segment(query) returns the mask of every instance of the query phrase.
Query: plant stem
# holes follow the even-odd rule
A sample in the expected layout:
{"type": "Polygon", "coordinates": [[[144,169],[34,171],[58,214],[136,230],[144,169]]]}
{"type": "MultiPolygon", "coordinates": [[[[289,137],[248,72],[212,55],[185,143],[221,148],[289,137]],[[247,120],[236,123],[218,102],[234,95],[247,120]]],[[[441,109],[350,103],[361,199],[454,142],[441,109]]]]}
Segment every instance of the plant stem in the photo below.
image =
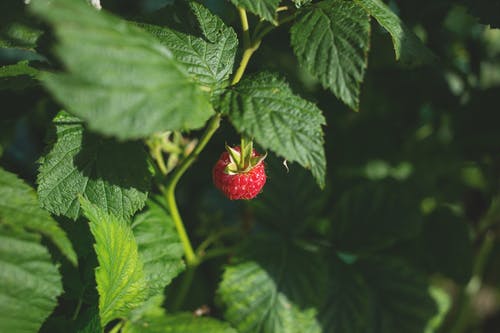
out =
{"type": "Polygon", "coordinates": [[[168,172],[167,168],[165,164],[162,151],[160,147],[155,147],[154,151],[153,152],[153,157],[156,161],[159,168],[159,169],[163,175],[166,175],[168,172]]]}
{"type": "Polygon", "coordinates": [[[237,245],[229,247],[217,248],[208,251],[203,255],[202,260],[207,260],[215,258],[222,256],[227,255],[234,252],[239,248],[240,244],[237,244],[237,245]]]}
{"type": "Polygon", "coordinates": [[[234,76],[231,84],[234,85],[238,83],[241,79],[245,71],[249,61],[254,52],[258,49],[260,45],[261,39],[257,39],[252,42],[250,38],[249,26],[248,21],[247,15],[245,10],[241,8],[237,8],[240,15],[241,22],[243,34],[243,42],[244,52],[241,59],[240,64],[234,76]]]}
{"type": "Polygon", "coordinates": [[[203,256],[207,248],[212,244],[217,241],[224,236],[231,234],[236,233],[241,231],[240,227],[228,227],[222,229],[215,233],[209,236],[200,244],[196,250],[197,255],[199,256],[203,256]]]}
{"type": "Polygon", "coordinates": [[[186,297],[194,277],[194,273],[196,269],[196,267],[188,267],[183,276],[180,287],[179,288],[179,292],[176,297],[175,300],[174,304],[172,306],[172,311],[179,311],[186,297]]]}
{"type": "Polygon", "coordinates": [[[238,10],[238,14],[239,12],[242,27],[243,35],[243,45],[244,49],[246,49],[250,47],[251,43],[249,29],[249,25],[247,15],[245,9],[239,7],[238,10]]]}
{"type": "Polygon", "coordinates": [[[171,215],[182,243],[187,263],[189,267],[198,265],[198,259],[194,251],[186,231],[175,200],[175,189],[181,177],[196,159],[209,141],[219,126],[221,117],[220,114],[216,114],[209,122],[200,140],[194,150],[186,157],[185,157],[172,175],[164,191],[165,196],[170,210],[171,215]]]}
{"type": "Polygon", "coordinates": [[[126,322],[122,320],[116,324],[109,332],[110,333],[118,333],[123,327],[125,323],[126,322]]]}
{"type": "Polygon", "coordinates": [[[482,279],[484,272],[486,262],[493,248],[495,238],[492,233],[487,233],[475,258],[473,273],[472,277],[465,288],[461,292],[455,323],[449,331],[453,333],[462,333],[469,329],[471,317],[471,301],[480,289],[482,284],[482,279]]]}

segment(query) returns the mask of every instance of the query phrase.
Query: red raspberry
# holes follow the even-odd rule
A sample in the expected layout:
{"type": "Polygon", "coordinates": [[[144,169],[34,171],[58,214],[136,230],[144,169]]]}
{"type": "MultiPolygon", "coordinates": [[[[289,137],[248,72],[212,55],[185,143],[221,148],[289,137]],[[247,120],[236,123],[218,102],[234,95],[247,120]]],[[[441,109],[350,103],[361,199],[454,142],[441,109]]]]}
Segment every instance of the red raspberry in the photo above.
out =
{"type": "MultiPolygon", "coordinates": [[[[222,153],[219,159],[212,170],[214,185],[225,194],[225,196],[231,200],[247,199],[253,199],[258,194],[259,194],[266,182],[265,164],[263,160],[261,160],[254,166],[249,169],[242,172],[232,173],[227,173],[226,169],[231,162],[229,153],[227,151],[222,153]]],[[[251,156],[257,158],[261,156],[254,149],[251,156]]],[[[234,147],[235,150],[240,151],[240,147],[234,147]]]]}

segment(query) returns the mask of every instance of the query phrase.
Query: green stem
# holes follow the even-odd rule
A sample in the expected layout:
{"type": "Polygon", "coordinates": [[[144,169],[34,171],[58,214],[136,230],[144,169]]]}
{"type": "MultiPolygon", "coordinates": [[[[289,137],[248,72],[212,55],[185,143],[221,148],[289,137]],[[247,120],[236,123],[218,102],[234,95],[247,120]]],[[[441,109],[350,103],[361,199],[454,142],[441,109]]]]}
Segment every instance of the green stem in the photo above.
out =
{"type": "Polygon", "coordinates": [[[117,333],[121,330],[125,323],[125,321],[121,320],[123,321],[118,322],[109,332],[110,333],[117,333]]]}
{"type": "Polygon", "coordinates": [[[215,114],[207,125],[206,129],[195,148],[180,164],[172,175],[169,182],[165,188],[164,192],[170,212],[181,241],[182,243],[188,266],[196,266],[198,263],[198,259],[194,251],[186,231],[175,200],[175,189],[181,177],[193,163],[207,144],[219,126],[221,117],[220,114],[215,114]]]}
{"type": "Polygon", "coordinates": [[[216,248],[212,250],[208,251],[203,255],[202,260],[204,261],[233,253],[239,248],[240,244],[237,244],[237,245],[230,247],[216,248]]]}
{"type": "Polygon", "coordinates": [[[482,278],[486,262],[493,248],[495,238],[492,233],[487,233],[475,258],[474,263],[473,275],[466,287],[462,291],[459,299],[460,299],[456,316],[456,320],[450,331],[452,333],[462,333],[466,331],[470,325],[471,315],[471,300],[477,293],[481,287],[482,283],[482,278]]]}
{"type": "Polygon", "coordinates": [[[169,172],[168,171],[164,161],[163,154],[161,148],[157,146],[155,148],[153,152],[153,157],[156,161],[159,168],[159,169],[163,175],[165,175],[169,172]]]}
{"type": "Polygon", "coordinates": [[[241,59],[240,64],[234,76],[231,84],[234,85],[238,83],[241,79],[245,71],[250,59],[254,52],[258,49],[260,45],[261,39],[257,39],[252,42],[250,38],[249,26],[248,21],[247,15],[245,10],[241,8],[237,8],[239,13],[242,27],[243,35],[243,42],[244,52],[241,59]]]}
{"type": "Polygon", "coordinates": [[[232,85],[234,85],[238,83],[241,79],[245,71],[250,59],[253,54],[258,48],[260,45],[260,41],[257,41],[259,42],[252,44],[254,45],[246,49],[245,50],[243,54],[242,59],[238,68],[234,76],[232,81],[232,85]]]}
{"type": "Polygon", "coordinates": [[[206,250],[209,246],[217,241],[224,236],[231,234],[236,233],[240,231],[240,227],[228,227],[222,229],[215,233],[209,236],[200,244],[196,250],[197,255],[199,256],[203,256],[206,250]]]}
{"type": "Polygon", "coordinates": [[[196,267],[188,267],[183,276],[183,278],[177,295],[174,303],[172,306],[172,312],[179,311],[184,302],[194,277],[194,272],[195,274],[196,267]]]}

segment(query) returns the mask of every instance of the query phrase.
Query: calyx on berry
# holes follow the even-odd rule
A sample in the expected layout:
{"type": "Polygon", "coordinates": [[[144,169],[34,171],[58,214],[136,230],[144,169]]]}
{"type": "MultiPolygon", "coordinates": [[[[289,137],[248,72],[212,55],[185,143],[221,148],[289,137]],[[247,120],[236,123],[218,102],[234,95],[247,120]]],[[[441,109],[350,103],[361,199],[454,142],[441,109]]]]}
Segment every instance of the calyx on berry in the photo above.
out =
{"type": "Polygon", "coordinates": [[[227,174],[232,175],[247,173],[262,162],[267,156],[267,152],[263,156],[254,154],[253,143],[252,139],[247,141],[249,142],[244,142],[247,140],[242,140],[241,146],[234,148],[226,144],[225,143],[225,147],[229,155],[230,161],[223,171],[227,174]]]}

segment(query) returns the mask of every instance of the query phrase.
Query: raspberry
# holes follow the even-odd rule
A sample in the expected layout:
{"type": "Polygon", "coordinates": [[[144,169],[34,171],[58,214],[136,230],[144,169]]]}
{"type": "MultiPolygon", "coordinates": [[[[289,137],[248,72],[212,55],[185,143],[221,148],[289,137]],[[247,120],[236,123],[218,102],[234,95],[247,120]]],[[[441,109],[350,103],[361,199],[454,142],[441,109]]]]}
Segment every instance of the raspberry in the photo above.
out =
{"type": "MultiPolygon", "coordinates": [[[[259,155],[255,150],[252,150],[251,157],[255,164],[247,166],[242,170],[237,170],[239,169],[232,164],[235,164],[230,155],[227,151],[222,153],[219,159],[213,169],[213,179],[215,186],[225,194],[225,196],[231,200],[246,199],[244,200],[252,199],[260,192],[266,182],[265,164],[264,166],[263,156],[259,155]],[[235,168],[237,169],[234,171],[229,171],[235,168]]],[[[239,146],[232,149],[233,153],[239,154],[240,150],[239,146]]]]}

